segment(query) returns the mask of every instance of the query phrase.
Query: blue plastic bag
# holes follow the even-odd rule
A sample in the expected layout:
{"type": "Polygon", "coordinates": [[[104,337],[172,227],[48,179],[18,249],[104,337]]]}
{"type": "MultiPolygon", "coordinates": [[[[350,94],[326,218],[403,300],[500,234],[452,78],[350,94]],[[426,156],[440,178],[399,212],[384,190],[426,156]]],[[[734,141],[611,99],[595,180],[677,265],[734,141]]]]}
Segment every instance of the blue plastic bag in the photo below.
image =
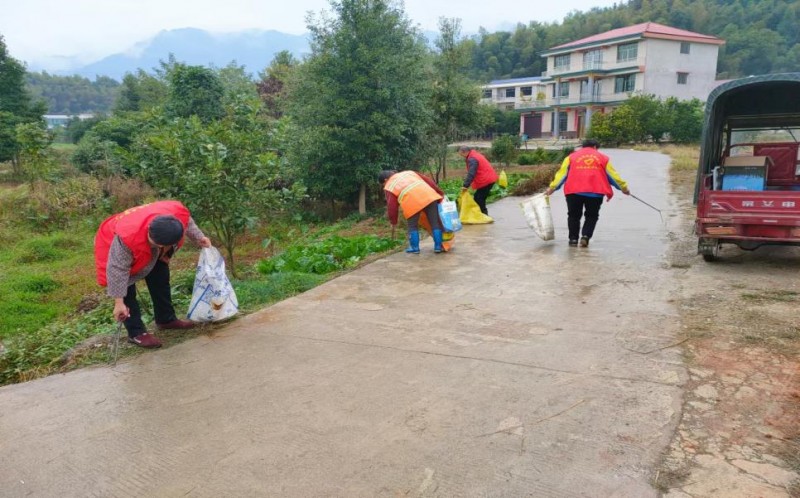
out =
{"type": "Polygon", "coordinates": [[[446,196],[438,205],[439,214],[445,232],[456,232],[462,230],[462,224],[459,215],[457,205],[455,201],[451,201],[446,196]]]}

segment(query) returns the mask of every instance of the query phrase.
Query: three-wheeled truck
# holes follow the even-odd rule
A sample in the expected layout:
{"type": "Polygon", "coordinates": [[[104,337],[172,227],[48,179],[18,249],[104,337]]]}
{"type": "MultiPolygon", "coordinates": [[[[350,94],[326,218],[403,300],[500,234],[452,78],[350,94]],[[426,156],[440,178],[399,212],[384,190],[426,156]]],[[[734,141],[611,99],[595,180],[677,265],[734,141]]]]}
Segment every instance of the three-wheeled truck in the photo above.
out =
{"type": "Polygon", "coordinates": [[[800,78],[800,72],[750,77],[724,83],[712,91],[707,101],[695,193],[697,212],[695,228],[698,239],[698,252],[707,261],[716,260],[721,244],[734,244],[745,250],[753,250],[764,245],[800,245],[800,78]]]}

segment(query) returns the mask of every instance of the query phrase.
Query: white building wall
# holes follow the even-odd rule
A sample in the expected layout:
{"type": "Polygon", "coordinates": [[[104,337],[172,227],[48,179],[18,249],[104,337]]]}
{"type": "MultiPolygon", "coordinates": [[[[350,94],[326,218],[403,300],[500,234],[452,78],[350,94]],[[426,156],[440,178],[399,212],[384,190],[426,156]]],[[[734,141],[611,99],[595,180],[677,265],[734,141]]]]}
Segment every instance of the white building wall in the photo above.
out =
{"type": "Polygon", "coordinates": [[[681,41],[648,39],[639,45],[647,45],[646,67],[642,92],[664,98],[672,96],[684,100],[695,98],[706,100],[710,92],[714,88],[717,65],[718,45],[690,43],[690,54],[680,54],[681,41]],[[688,73],[687,84],[678,84],[678,72],[688,73]]]}

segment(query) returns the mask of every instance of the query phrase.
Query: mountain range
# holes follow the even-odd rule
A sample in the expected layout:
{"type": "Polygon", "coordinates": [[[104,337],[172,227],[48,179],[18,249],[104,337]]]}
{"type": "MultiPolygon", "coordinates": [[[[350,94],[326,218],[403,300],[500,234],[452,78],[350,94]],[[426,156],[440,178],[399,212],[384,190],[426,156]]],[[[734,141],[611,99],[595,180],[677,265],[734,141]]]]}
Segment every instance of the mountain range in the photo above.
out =
{"type": "MultiPolygon", "coordinates": [[[[120,81],[127,72],[134,72],[140,68],[149,72],[159,65],[159,60],[165,60],[173,53],[177,60],[193,65],[211,65],[222,67],[235,60],[237,64],[245,66],[248,72],[255,74],[264,69],[270,62],[276,53],[286,49],[299,58],[310,50],[307,35],[294,35],[272,30],[253,30],[224,34],[216,34],[194,28],[179,29],[162,31],[151,39],[138,43],[126,52],[114,54],[87,65],[69,67],[53,73],[61,75],[78,75],[93,79],[97,76],[107,76],[120,81]]],[[[36,69],[35,63],[30,69],[36,69]]]]}

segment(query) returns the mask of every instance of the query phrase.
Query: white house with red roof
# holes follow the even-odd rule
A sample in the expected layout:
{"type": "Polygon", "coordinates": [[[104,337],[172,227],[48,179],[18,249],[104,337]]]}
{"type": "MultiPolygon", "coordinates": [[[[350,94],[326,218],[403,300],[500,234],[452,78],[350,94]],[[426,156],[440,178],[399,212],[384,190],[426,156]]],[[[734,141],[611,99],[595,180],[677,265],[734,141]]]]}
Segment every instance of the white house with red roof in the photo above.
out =
{"type": "Polygon", "coordinates": [[[551,48],[542,54],[547,60],[547,69],[540,83],[546,86],[545,99],[516,102],[516,109],[521,111],[521,132],[532,138],[543,136],[582,137],[590,124],[592,113],[608,112],[635,94],[652,94],[662,98],[676,97],[682,100],[696,98],[704,100],[718,83],[715,79],[719,46],[725,42],[718,38],[650,22],[613,30],[551,48]]]}

